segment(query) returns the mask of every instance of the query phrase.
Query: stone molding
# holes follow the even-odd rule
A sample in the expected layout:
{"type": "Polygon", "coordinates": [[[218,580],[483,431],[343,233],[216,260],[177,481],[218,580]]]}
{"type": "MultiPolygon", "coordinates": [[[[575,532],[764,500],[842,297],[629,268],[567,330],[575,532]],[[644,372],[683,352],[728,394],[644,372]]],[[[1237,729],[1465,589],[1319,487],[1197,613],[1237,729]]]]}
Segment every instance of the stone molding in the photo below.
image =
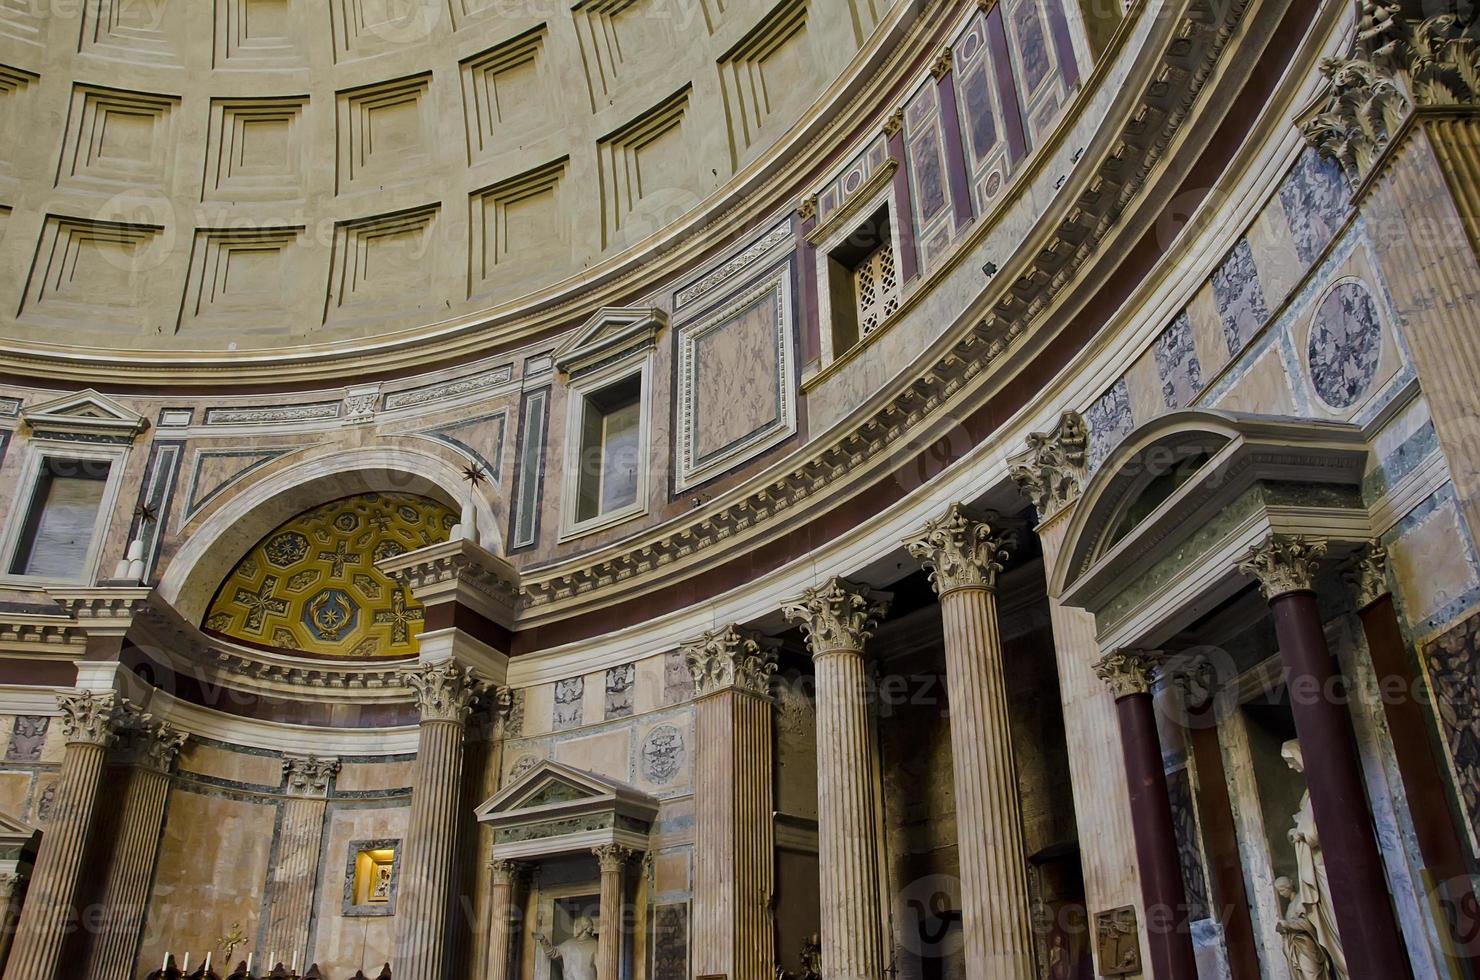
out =
{"type": "Polygon", "coordinates": [[[942,516],[927,523],[917,538],[907,542],[907,551],[929,571],[931,581],[940,597],[964,588],[977,588],[995,591],[998,577],[1008,556],[1008,548],[1015,543],[1015,532],[1001,527],[1001,516],[995,512],[976,514],[960,504],[952,504],[942,516]]]}
{"type": "Polygon", "coordinates": [[[698,639],[680,645],[685,665],[693,677],[697,696],[701,697],[729,690],[770,698],[772,678],[777,669],[777,642],[759,633],[733,624],[720,629],[706,632],[698,639]]]}
{"type": "Polygon", "coordinates": [[[331,757],[285,755],[282,762],[282,769],[286,779],[286,790],[290,795],[317,798],[326,798],[331,784],[341,767],[340,759],[331,757]]]}
{"type": "Polygon", "coordinates": [[[1327,541],[1321,538],[1309,539],[1301,535],[1270,534],[1264,541],[1254,546],[1237,563],[1238,570],[1257,579],[1266,598],[1272,600],[1286,594],[1301,591],[1313,591],[1315,578],[1320,559],[1327,551],[1327,541]]]}
{"type": "Polygon", "coordinates": [[[1084,417],[1079,412],[1065,411],[1052,431],[1029,433],[1025,451],[1008,458],[1009,476],[1035,505],[1041,524],[1076,499],[1082,491],[1086,480],[1089,431],[1084,417]]]}
{"type": "Polygon", "coordinates": [[[61,710],[65,736],[67,744],[88,744],[107,747],[114,742],[121,724],[125,722],[126,714],[124,706],[114,692],[98,693],[86,690],[80,692],[56,695],[61,710]]]}
{"type": "Polygon", "coordinates": [[[422,664],[403,670],[400,675],[401,682],[415,693],[423,724],[434,721],[462,724],[468,719],[474,702],[484,689],[484,685],[475,677],[471,668],[461,665],[452,659],[433,664],[422,664]]]}
{"type": "Polygon", "coordinates": [[[425,607],[452,600],[466,605],[493,621],[509,626],[521,602],[520,574],[505,560],[466,538],[458,538],[378,561],[376,566],[411,593],[425,607]]]}
{"type": "Polygon", "coordinates": [[[619,844],[611,843],[592,848],[592,853],[597,859],[600,871],[604,875],[622,871],[634,853],[631,849],[619,844]]]}
{"type": "Polygon", "coordinates": [[[1344,575],[1354,592],[1357,609],[1363,610],[1391,592],[1388,576],[1388,553],[1380,543],[1374,540],[1356,552],[1344,575]]]}
{"type": "Polygon", "coordinates": [[[1156,652],[1132,650],[1116,650],[1105,655],[1092,666],[1096,675],[1109,686],[1116,701],[1130,696],[1150,693],[1152,679],[1162,660],[1162,655],[1156,652]]]}
{"type": "Polygon", "coordinates": [[[788,620],[799,623],[814,657],[843,651],[861,652],[887,610],[891,595],[876,592],[866,585],[851,582],[839,577],[822,586],[807,589],[800,597],[783,605],[782,612],[788,620]]]}

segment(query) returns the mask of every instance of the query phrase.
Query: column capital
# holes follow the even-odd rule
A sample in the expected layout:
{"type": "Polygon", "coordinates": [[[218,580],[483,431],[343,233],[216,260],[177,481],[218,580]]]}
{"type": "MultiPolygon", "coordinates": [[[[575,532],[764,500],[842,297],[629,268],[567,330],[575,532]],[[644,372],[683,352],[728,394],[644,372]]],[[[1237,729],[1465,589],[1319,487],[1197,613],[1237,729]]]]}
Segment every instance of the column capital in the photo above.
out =
{"type": "Polygon", "coordinates": [[[816,194],[803,197],[799,202],[796,209],[799,219],[803,222],[817,218],[818,213],[818,200],[816,194]]]}
{"type": "Polygon", "coordinates": [[[1153,673],[1163,658],[1159,652],[1123,649],[1110,652],[1093,665],[1096,675],[1108,685],[1117,701],[1136,694],[1149,694],[1153,673]]]}
{"type": "Polygon", "coordinates": [[[166,773],[172,772],[179,753],[188,738],[188,734],[177,729],[168,722],[156,721],[150,716],[141,712],[126,714],[128,720],[120,725],[120,733],[126,736],[127,748],[132,763],[166,773]]]}
{"type": "Polygon", "coordinates": [[[1271,534],[1262,542],[1254,546],[1237,563],[1238,570],[1257,579],[1266,598],[1272,600],[1293,592],[1312,591],[1319,560],[1327,552],[1327,541],[1321,538],[1311,539],[1298,535],[1271,534]]]}
{"type": "Polygon", "coordinates": [[[399,680],[415,692],[422,722],[437,721],[464,723],[470,715],[473,703],[483,689],[483,685],[474,675],[470,668],[450,659],[436,663],[416,665],[401,672],[399,680]]]}
{"type": "Polygon", "coordinates": [[[1026,449],[1008,459],[1010,477],[1034,504],[1041,523],[1076,499],[1083,488],[1088,456],[1089,430],[1083,416],[1079,412],[1065,411],[1052,431],[1030,433],[1026,441],[1026,449]]]}
{"type": "Polygon", "coordinates": [[[892,138],[898,135],[902,132],[904,124],[904,116],[903,109],[894,109],[884,120],[882,126],[882,132],[888,138],[892,138]]]}
{"type": "Polygon", "coordinates": [[[953,52],[951,46],[946,46],[939,53],[931,65],[931,73],[935,79],[939,80],[953,68],[953,52]]]}
{"type": "Polygon", "coordinates": [[[1364,609],[1391,592],[1388,576],[1388,552],[1375,539],[1359,549],[1353,557],[1344,576],[1354,592],[1358,610],[1364,609]]]}
{"type": "Polygon", "coordinates": [[[529,866],[525,863],[498,858],[491,858],[487,865],[495,884],[512,885],[524,878],[529,873],[529,866]]]}
{"type": "Polygon", "coordinates": [[[75,693],[58,694],[57,699],[61,710],[66,744],[90,744],[106,747],[112,744],[116,737],[121,723],[127,714],[117,695],[112,691],[100,693],[85,690],[75,693]]]}
{"type": "Polygon", "coordinates": [[[840,651],[861,651],[888,607],[890,596],[876,592],[867,586],[838,578],[834,578],[822,586],[807,589],[801,596],[783,605],[782,612],[788,620],[799,623],[807,638],[813,657],[840,651]]]}
{"type": "Polygon", "coordinates": [[[339,758],[322,758],[312,755],[305,756],[285,755],[282,761],[282,770],[286,778],[286,789],[291,795],[326,799],[331,782],[340,769],[341,764],[339,758]]]}
{"type": "Polygon", "coordinates": [[[769,698],[772,678],[777,669],[776,642],[758,632],[733,625],[706,632],[700,638],[681,644],[684,662],[693,677],[697,695],[702,696],[727,690],[733,690],[769,698]]]}
{"type": "Polygon", "coordinates": [[[18,885],[24,880],[25,876],[17,871],[0,872],[0,901],[5,901],[12,898],[18,885]]]}
{"type": "Polygon", "coordinates": [[[613,843],[599,846],[592,849],[592,854],[597,858],[599,867],[602,875],[620,872],[633,855],[633,851],[625,846],[613,843]]]}
{"type": "Polygon", "coordinates": [[[997,578],[1007,557],[1007,548],[1015,542],[1015,533],[1000,526],[1000,515],[990,511],[979,515],[958,504],[952,504],[942,516],[927,523],[916,538],[907,542],[908,553],[930,571],[930,578],[940,596],[965,588],[981,588],[995,591],[997,578]]]}

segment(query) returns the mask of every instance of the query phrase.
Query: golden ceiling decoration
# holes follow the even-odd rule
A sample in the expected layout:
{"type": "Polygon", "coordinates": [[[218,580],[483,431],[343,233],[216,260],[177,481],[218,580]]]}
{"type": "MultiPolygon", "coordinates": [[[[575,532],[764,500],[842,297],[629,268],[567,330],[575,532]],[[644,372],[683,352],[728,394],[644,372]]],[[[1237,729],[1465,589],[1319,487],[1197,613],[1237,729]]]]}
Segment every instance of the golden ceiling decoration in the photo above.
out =
{"type": "Polygon", "coordinates": [[[273,530],[243,557],[219,588],[202,624],[208,632],[253,646],[330,656],[385,657],[415,655],[423,618],[423,607],[375,566],[375,561],[446,540],[457,518],[451,510],[431,499],[415,495],[370,493],[336,500],[299,515],[273,530]]]}

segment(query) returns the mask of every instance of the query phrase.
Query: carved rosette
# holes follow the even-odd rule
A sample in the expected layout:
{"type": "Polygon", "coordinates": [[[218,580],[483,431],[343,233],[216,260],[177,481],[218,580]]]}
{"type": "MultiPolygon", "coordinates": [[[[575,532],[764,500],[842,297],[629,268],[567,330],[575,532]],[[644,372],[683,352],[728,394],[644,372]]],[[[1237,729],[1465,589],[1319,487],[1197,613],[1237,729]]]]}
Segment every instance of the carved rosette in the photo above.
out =
{"type": "Polygon", "coordinates": [[[435,721],[463,724],[469,716],[474,702],[483,689],[482,683],[475,678],[471,669],[453,660],[447,660],[434,664],[421,664],[403,671],[399,676],[402,683],[415,692],[422,722],[435,721]]]}
{"type": "Polygon", "coordinates": [[[917,539],[907,542],[908,553],[930,571],[930,579],[941,596],[960,589],[973,588],[993,590],[1015,537],[1012,531],[999,528],[1000,515],[989,513],[977,517],[959,504],[953,504],[943,516],[927,523],[917,539]]]}
{"type": "Polygon", "coordinates": [[[632,850],[624,846],[616,844],[607,844],[592,848],[592,854],[597,858],[600,871],[603,875],[621,872],[633,854],[632,850]]]}
{"type": "Polygon", "coordinates": [[[783,605],[782,612],[788,620],[799,623],[808,640],[814,657],[841,651],[861,651],[888,607],[888,602],[868,587],[835,577],[825,585],[807,590],[797,599],[783,605]]]}
{"type": "Polygon", "coordinates": [[[718,630],[706,632],[699,639],[681,645],[684,661],[694,680],[697,695],[702,696],[730,689],[769,698],[772,678],[777,669],[776,643],[760,633],[731,625],[718,630]]]}
{"type": "Polygon", "coordinates": [[[1303,536],[1271,535],[1254,547],[1237,564],[1238,570],[1256,578],[1266,598],[1272,600],[1292,592],[1313,591],[1315,577],[1320,558],[1327,552],[1326,539],[1308,539],[1303,536]]]}
{"type": "Polygon", "coordinates": [[[1373,604],[1391,591],[1388,578],[1388,555],[1386,549],[1373,540],[1357,552],[1344,576],[1355,592],[1357,608],[1361,610],[1373,604]]]}
{"type": "Polygon", "coordinates": [[[1154,672],[1161,660],[1160,654],[1154,652],[1133,650],[1117,650],[1106,655],[1094,665],[1095,674],[1109,686],[1116,700],[1139,694],[1149,694],[1154,672]]]}
{"type": "Polygon", "coordinates": [[[1077,498],[1083,487],[1088,456],[1089,432],[1083,416],[1071,411],[1062,414],[1056,428],[1050,432],[1035,432],[1028,436],[1026,450],[1009,459],[1009,474],[1019,488],[1034,504],[1041,520],[1045,520],[1077,498]]]}
{"type": "Polygon", "coordinates": [[[58,703],[61,710],[66,743],[90,744],[106,747],[112,744],[118,732],[119,725],[127,716],[114,692],[96,693],[89,690],[74,694],[58,694],[58,703]]]}
{"type": "Polygon", "coordinates": [[[331,782],[340,769],[340,761],[336,758],[321,758],[313,755],[305,756],[284,755],[282,764],[287,790],[290,795],[322,798],[327,797],[331,782]]]}

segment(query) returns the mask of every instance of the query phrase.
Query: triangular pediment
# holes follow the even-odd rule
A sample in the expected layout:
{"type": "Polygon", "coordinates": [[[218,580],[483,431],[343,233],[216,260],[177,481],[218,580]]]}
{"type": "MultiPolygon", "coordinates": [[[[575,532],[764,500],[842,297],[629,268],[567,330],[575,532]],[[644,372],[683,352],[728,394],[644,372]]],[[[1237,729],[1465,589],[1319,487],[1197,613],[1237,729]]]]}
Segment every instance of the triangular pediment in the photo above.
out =
{"type": "Polygon", "coordinates": [[[572,805],[614,805],[619,798],[632,793],[631,788],[599,776],[550,761],[540,763],[506,787],[478,808],[478,817],[482,819],[519,812],[547,808],[562,809],[572,805]]]}
{"type": "Polygon", "coordinates": [[[647,847],[650,830],[659,810],[657,800],[622,782],[547,760],[533,767],[475,810],[476,818],[493,830],[494,856],[512,859],[549,857],[561,854],[589,854],[593,848],[613,843],[639,852],[647,847]]]}
{"type": "Polygon", "coordinates": [[[25,408],[19,415],[36,435],[75,439],[101,439],[131,441],[150,426],[146,419],[113,399],[91,388],[25,408]]]}
{"type": "Polygon", "coordinates": [[[653,346],[658,335],[667,324],[667,315],[661,309],[634,307],[608,307],[600,310],[552,353],[557,370],[566,375],[577,375],[594,368],[644,352],[653,346]]]}
{"type": "Polygon", "coordinates": [[[37,828],[6,813],[0,811],[0,861],[12,859],[31,842],[38,833],[37,828]]]}

